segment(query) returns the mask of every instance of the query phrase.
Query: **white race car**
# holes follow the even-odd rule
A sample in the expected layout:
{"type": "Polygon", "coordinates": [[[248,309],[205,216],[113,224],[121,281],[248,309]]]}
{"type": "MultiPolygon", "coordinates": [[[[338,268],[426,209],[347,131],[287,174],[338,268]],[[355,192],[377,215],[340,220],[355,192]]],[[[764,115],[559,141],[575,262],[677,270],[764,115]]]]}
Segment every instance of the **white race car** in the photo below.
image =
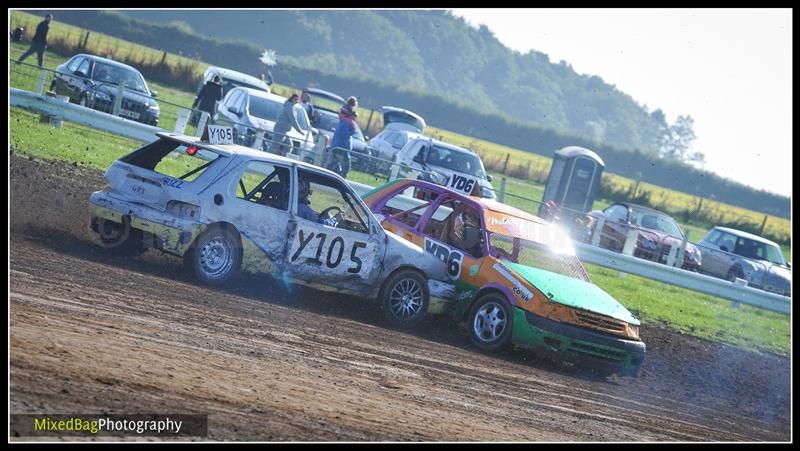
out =
{"type": "Polygon", "coordinates": [[[412,327],[425,315],[431,302],[440,303],[452,295],[452,286],[448,284],[446,264],[412,243],[383,229],[380,222],[343,178],[332,172],[304,163],[234,144],[211,144],[202,138],[158,132],[159,139],[140,148],[114,162],[106,172],[109,187],[91,194],[91,229],[99,235],[102,246],[129,255],[136,255],[152,247],[183,257],[188,270],[204,283],[219,284],[226,282],[239,270],[254,273],[270,273],[279,280],[298,283],[319,289],[378,299],[389,323],[399,327],[412,327]]]}

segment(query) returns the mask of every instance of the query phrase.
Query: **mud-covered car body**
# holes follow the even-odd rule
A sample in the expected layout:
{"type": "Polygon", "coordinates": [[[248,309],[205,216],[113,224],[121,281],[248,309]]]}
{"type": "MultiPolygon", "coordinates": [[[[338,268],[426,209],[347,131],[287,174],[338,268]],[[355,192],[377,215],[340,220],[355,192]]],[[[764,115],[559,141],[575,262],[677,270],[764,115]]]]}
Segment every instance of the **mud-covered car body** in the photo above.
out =
{"type": "Polygon", "coordinates": [[[420,275],[430,284],[422,290],[434,296],[441,290],[434,279],[446,279],[443,264],[427,255],[418,247],[384,230],[350,186],[336,174],[309,164],[237,145],[210,145],[198,138],[175,134],[158,133],[159,139],[117,160],[106,172],[109,188],[90,195],[92,229],[99,234],[104,245],[111,248],[133,244],[128,237],[135,234],[150,246],[186,258],[201,281],[212,283],[227,278],[232,265],[250,273],[269,273],[283,281],[294,282],[320,289],[374,298],[383,287],[383,281],[402,270],[420,275]],[[340,212],[336,221],[328,221],[335,216],[322,211],[318,218],[303,218],[298,200],[298,176],[316,189],[310,208],[320,210],[330,201],[340,212]]]}
{"type": "Polygon", "coordinates": [[[431,314],[449,312],[467,321],[473,343],[486,350],[493,350],[509,339],[514,344],[581,364],[586,364],[604,373],[636,374],[644,358],[645,346],[638,334],[639,321],[615,299],[591,282],[575,254],[569,237],[557,226],[532,215],[489,199],[466,196],[444,187],[420,180],[401,179],[388,183],[363,195],[366,203],[382,220],[383,227],[422,247],[448,263],[448,274],[455,285],[454,296],[448,304],[430,309],[431,314]],[[477,238],[469,238],[468,228],[462,228],[462,238],[474,241],[461,247],[451,225],[459,223],[458,214],[477,216],[480,222],[477,238]],[[498,333],[496,341],[492,336],[491,327],[507,326],[509,337],[498,333]]]}

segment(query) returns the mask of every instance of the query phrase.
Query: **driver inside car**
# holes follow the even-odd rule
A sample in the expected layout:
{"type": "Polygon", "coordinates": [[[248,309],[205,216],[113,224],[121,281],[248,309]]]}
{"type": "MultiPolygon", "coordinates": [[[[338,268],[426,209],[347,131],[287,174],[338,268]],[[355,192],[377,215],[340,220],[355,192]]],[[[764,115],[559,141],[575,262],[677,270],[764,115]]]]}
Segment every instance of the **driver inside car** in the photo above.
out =
{"type": "Polygon", "coordinates": [[[310,206],[311,201],[310,201],[309,197],[313,192],[310,187],[310,184],[305,178],[301,177],[298,180],[298,201],[297,212],[298,216],[304,219],[334,227],[338,224],[338,215],[326,218],[321,217],[319,213],[315,212],[310,206]]]}

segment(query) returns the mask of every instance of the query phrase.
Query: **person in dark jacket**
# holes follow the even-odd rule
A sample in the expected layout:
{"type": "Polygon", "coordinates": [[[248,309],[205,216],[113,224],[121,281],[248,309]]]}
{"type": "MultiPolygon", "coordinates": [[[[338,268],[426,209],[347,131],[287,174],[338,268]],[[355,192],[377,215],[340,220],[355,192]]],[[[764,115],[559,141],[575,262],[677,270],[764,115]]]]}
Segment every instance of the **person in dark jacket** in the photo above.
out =
{"type": "Polygon", "coordinates": [[[216,103],[222,99],[223,95],[223,89],[221,77],[215,74],[214,78],[206,83],[198,94],[192,106],[192,107],[209,113],[209,115],[213,115],[215,111],[216,103]]]}
{"type": "Polygon", "coordinates": [[[351,164],[350,151],[352,151],[352,137],[355,132],[355,124],[357,101],[355,97],[351,96],[343,107],[339,110],[339,122],[334,132],[330,147],[333,159],[331,163],[335,166],[331,169],[338,173],[345,179],[349,172],[351,164]],[[338,164],[338,171],[336,167],[338,164]]]}
{"type": "Polygon", "coordinates": [[[44,20],[38,24],[37,28],[30,47],[25,53],[23,53],[17,61],[17,65],[20,63],[33,53],[37,53],[39,67],[43,67],[43,58],[47,43],[47,34],[49,30],[49,24],[53,17],[53,14],[47,14],[44,20]]]}

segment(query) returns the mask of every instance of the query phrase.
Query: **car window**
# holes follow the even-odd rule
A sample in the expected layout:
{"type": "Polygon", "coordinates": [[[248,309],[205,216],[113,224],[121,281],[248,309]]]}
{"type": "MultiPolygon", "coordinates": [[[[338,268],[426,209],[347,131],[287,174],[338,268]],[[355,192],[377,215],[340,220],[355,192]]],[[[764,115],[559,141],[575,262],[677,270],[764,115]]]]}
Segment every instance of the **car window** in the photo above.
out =
{"type": "Polygon", "coordinates": [[[82,62],[86,59],[82,57],[76,57],[71,60],[67,66],[67,70],[74,73],[82,62]]]}
{"type": "Polygon", "coordinates": [[[616,204],[618,205],[613,205],[604,210],[604,214],[611,220],[618,220],[627,221],[628,210],[625,206],[616,204]]]}
{"type": "Polygon", "coordinates": [[[632,209],[631,214],[631,223],[646,229],[655,230],[674,236],[682,237],[682,233],[678,225],[670,217],[650,211],[636,209],[632,209]]]}
{"type": "Polygon", "coordinates": [[[271,208],[287,211],[288,207],[290,187],[290,172],[288,168],[261,161],[251,161],[247,165],[240,178],[236,192],[238,198],[271,208]]]}
{"type": "Polygon", "coordinates": [[[88,59],[84,59],[79,66],[76,72],[76,74],[82,76],[86,76],[88,77],[90,73],[90,69],[91,65],[89,60],[88,59]]]}
{"type": "Polygon", "coordinates": [[[338,116],[334,113],[329,112],[317,109],[319,110],[315,110],[317,115],[317,122],[316,127],[323,130],[334,131],[339,121],[338,116]]]}
{"type": "Polygon", "coordinates": [[[482,240],[480,215],[477,209],[458,200],[453,199],[444,202],[438,206],[424,226],[423,230],[424,234],[447,244],[478,258],[482,256],[482,240]],[[471,233],[467,231],[468,227],[474,229],[471,233]]]}
{"type": "Polygon", "coordinates": [[[485,176],[481,162],[478,156],[474,154],[459,151],[444,147],[433,145],[428,153],[427,163],[433,165],[441,167],[480,178],[484,178],[485,176]]]}
{"type": "Polygon", "coordinates": [[[148,93],[145,82],[139,73],[132,70],[121,67],[111,65],[101,62],[96,62],[93,72],[93,79],[103,82],[117,84],[125,84],[126,88],[143,93],[148,93]]]}
{"type": "Polygon", "coordinates": [[[704,240],[709,243],[713,244],[717,244],[719,239],[721,238],[722,234],[719,230],[714,229],[710,232],[709,233],[704,240]]]}
{"type": "Polygon", "coordinates": [[[221,155],[204,149],[200,150],[196,147],[165,138],[161,138],[138,149],[123,157],[120,161],[154,171],[160,174],[190,182],[196,179],[216,161],[221,158],[226,158],[221,155]]]}
{"type": "Polygon", "coordinates": [[[250,115],[256,117],[274,122],[276,121],[281,111],[282,104],[271,100],[255,96],[250,96],[249,105],[250,115]]]}
{"type": "Polygon", "coordinates": [[[407,135],[403,133],[394,133],[390,141],[393,146],[399,149],[401,148],[407,143],[408,139],[407,140],[407,135]]]}
{"type": "Polygon", "coordinates": [[[303,170],[298,170],[298,192],[296,209],[298,217],[302,220],[307,220],[316,222],[329,217],[334,217],[336,221],[334,227],[368,234],[368,215],[365,207],[359,197],[355,195],[338,180],[321,174],[303,170]],[[304,183],[308,184],[308,193],[304,195],[303,188],[304,183]]]}
{"type": "Polygon", "coordinates": [[[384,205],[380,208],[379,213],[394,220],[410,227],[415,228],[419,220],[425,213],[433,201],[436,197],[436,193],[428,189],[422,188],[414,188],[413,186],[398,192],[387,199],[384,205]]]}
{"type": "Polygon", "coordinates": [[[225,108],[230,108],[228,107],[234,108],[235,111],[241,111],[240,103],[239,101],[243,94],[241,91],[233,91],[227,99],[225,106],[225,108]]]}
{"type": "Polygon", "coordinates": [[[513,237],[497,232],[489,232],[489,239],[490,253],[500,259],[544,270],[589,282],[591,281],[588,275],[577,257],[573,254],[560,253],[543,243],[521,239],[517,237],[513,237]]]}
{"type": "Polygon", "coordinates": [[[770,245],[766,245],[766,260],[779,265],[785,266],[786,264],[783,254],[779,248],[775,246],[770,245]]]}
{"type": "Polygon", "coordinates": [[[734,248],[736,240],[735,236],[725,233],[721,233],[719,240],[718,239],[718,244],[721,250],[724,250],[728,252],[734,252],[734,248]],[[721,249],[724,247],[726,249],[721,249]]]}
{"type": "Polygon", "coordinates": [[[233,105],[236,111],[241,113],[241,112],[245,111],[245,103],[248,102],[248,95],[246,92],[238,91],[235,99],[234,100],[233,105]]]}
{"type": "Polygon", "coordinates": [[[307,114],[302,106],[296,103],[293,107],[293,112],[296,118],[301,130],[305,131],[309,130],[310,126],[307,114]]]}

